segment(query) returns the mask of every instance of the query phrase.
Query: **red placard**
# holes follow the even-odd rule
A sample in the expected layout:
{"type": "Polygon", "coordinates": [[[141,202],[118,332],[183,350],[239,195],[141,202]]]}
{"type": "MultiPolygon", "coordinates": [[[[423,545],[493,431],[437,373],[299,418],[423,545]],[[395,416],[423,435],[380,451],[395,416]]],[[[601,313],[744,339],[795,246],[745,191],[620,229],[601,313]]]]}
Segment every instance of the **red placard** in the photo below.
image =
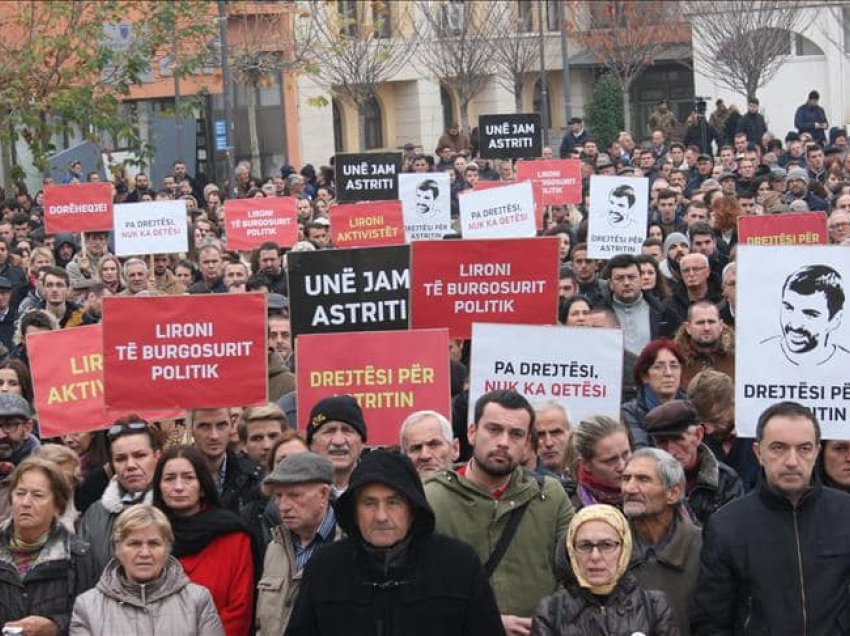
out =
{"type": "Polygon", "coordinates": [[[405,244],[405,238],[402,206],[399,200],[337,205],[331,211],[332,221],[331,225],[333,244],[337,247],[372,247],[405,244]]]}
{"type": "Polygon", "coordinates": [[[268,197],[264,198],[230,199],[225,204],[226,236],[228,250],[248,250],[257,248],[267,241],[275,242],[280,246],[288,247],[296,242],[298,234],[295,199],[291,197],[268,197]]]}
{"type": "MultiPolygon", "coordinates": [[[[27,339],[27,349],[31,364],[35,396],[35,405],[42,437],[58,436],[69,433],[90,431],[108,427],[119,417],[130,414],[130,411],[107,409],[104,404],[103,379],[102,326],[97,325],[30,334],[27,339]]],[[[140,409],[132,411],[149,421],[184,417],[183,410],[161,410],[153,411],[140,409]]]]}
{"type": "Polygon", "coordinates": [[[545,160],[519,161],[516,167],[518,179],[539,182],[542,188],[541,193],[542,205],[581,204],[582,197],[581,161],[573,159],[560,159],[558,160],[545,160]]]}
{"type": "Polygon", "coordinates": [[[113,227],[112,185],[106,182],[60,185],[45,185],[44,190],[44,218],[46,233],[95,231],[111,231],[113,227]]]}
{"type": "MultiPolygon", "coordinates": [[[[533,194],[535,205],[535,221],[537,229],[541,230],[543,226],[544,210],[544,205],[542,202],[542,193],[543,187],[541,183],[532,181],[533,194]]],[[[475,183],[474,189],[479,190],[496,188],[515,184],[518,181],[510,181],[506,182],[498,181],[480,180],[475,183]]]]}
{"type": "Polygon", "coordinates": [[[553,237],[540,238],[446,241],[424,241],[411,243],[411,327],[419,329],[447,327],[452,338],[470,339],[472,323],[556,324],[558,300],[558,240],[553,237]]]}
{"type": "Polygon", "coordinates": [[[827,225],[826,214],[822,212],[804,212],[806,213],[739,217],[738,222],[738,243],[742,245],[765,245],[770,246],[793,245],[822,245],[828,243],[827,225]]]}
{"type": "Polygon", "coordinates": [[[341,394],[351,394],[357,399],[364,413],[370,445],[398,445],[400,424],[412,411],[435,410],[450,419],[451,407],[448,333],[445,329],[433,330],[362,332],[339,334],[307,334],[299,336],[296,350],[297,390],[296,394],[299,429],[304,430],[312,407],[323,398],[341,394]]]}
{"type": "Polygon", "coordinates": [[[108,406],[118,408],[211,408],[249,405],[267,402],[266,306],[264,293],[159,297],[105,297],[103,327],[105,378],[105,399],[108,406]]]}

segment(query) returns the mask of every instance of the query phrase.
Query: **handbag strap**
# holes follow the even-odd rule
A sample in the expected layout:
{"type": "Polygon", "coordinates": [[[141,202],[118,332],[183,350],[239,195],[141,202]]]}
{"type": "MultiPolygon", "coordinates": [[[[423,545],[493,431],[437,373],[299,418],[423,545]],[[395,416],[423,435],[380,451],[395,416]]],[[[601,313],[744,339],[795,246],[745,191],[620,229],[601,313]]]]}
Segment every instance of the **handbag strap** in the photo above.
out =
{"type": "MultiPolygon", "coordinates": [[[[522,504],[510,512],[508,520],[493,550],[484,565],[484,569],[488,579],[491,578],[503,557],[511,541],[514,536],[523,517],[533,498],[522,504]]],[[[542,498],[544,485],[543,477],[539,475],[534,475],[539,487],[541,499],[542,498]]]]}

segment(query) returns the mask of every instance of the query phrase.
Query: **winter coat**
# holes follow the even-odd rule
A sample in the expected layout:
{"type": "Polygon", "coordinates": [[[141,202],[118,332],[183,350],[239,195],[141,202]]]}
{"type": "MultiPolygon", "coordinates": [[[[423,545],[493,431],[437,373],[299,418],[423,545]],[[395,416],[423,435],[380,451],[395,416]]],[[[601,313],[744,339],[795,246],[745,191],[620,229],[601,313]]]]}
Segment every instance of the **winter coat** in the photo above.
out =
{"type": "MultiPolygon", "coordinates": [[[[686,318],[689,306],[697,301],[692,301],[686,288],[680,280],[672,284],[672,293],[663,303],[663,315],[660,332],[661,337],[673,338],[676,332],[686,318]]],[[[712,272],[708,278],[706,296],[699,300],[705,300],[717,304],[722,300],[722,288],[719,276],[712,272]]]]}
{"type": "Polygon", "coordinates": [[[604,600],[575,585],[570,585],[566,593],[547,597],[540,602],[534,615],[531,631],[531,636],[622,636],[637,633],[642,633],[653,636],[680,636],[673,612],[663,592],[642,590],[633,576],[627,573],[622,578],[615,589],[604,600]]]}
{"type": "Polygon", "coordinates": [[[734,470],[719,461],[705,444],[701,444],[698,450],[699,462],[699,468],[696,480],[696,484],[687,496],[687,502],[697,521],[700,525],[704,525],[712,514],[724,505],[744,494],[743,485],[740,478],[734,470]]]}
{"type": "Polygon", "coordinates": [[[760,113],[750,113],[748,112],[739,119],[737,126],[737,132],[742,132],[746,134],[748,142],[753,144],[760,145],[762,141],[763,136],[767,130],[765,119],[760,113]]]}
{"type": "Polygon", "coordinates": [[[263,470],[261,466],[246,456],[227,450],[227,462],[223,486],[220,496],[220,507],[231,510],[235,514],[240,515],[242,510],[251,502],[264,499],[260,489],[260,485],[263,478],[263,470]]]}
{"type": "MultiPolygon", "coordinates": [[[[650,447],[654,445],[649,435],[645,430],[643,426],[644,419],[651,409],[648,403],[646,389],[645,385],[641,385],[638,389],[636,398],[621,405],[621,421],[629,428],[633,443],[633,448],[650,447]]],[[[686,393],[680,389],[674,399],[687,399],[686,393]]]]}
{"type": "Polygon", "coordinates": [[[301,588],[286,632],[287,636],[496,636],[504,634],[498,609],[479,558],[467,544],[434,533],[434,514],[428,504],[419,477],[409,458],[378,449],[366,456],[352,474],[349,487],[336,504],[338,521],[347,538],[322,547],[315,552],[304,570],[301,588]],[[366,543],[355,523],[355,497],[363,485],[381,483],[401,493],[412,508],[413,521],[406,538],[390,547],[378,548],[366,543]]]}
{"type": "Polygon", "coordinates": [[[685,136],[684,143],[685,147],[693,145],[699,148],[700,152],[714,156],[719,153],[719,149],[724,143],[720,133],[703,118],[691,124],[687,129],[685,136]],[[712,148],[712,142],[716,143],[717,152],[714,152],[712,148]]]}
{"type": "Polygon", "coordinates": [[[706,369],[712,369],[728,374],[734,381],[735,375],[735,335],[733,330],[724,324],[719,341],[714,350],[710,352],[698,351],[694,345],[692,338],[687,332],[684,325],[680,327],[675,336],[674,341],[685,357],[685,363],[682,368],[682,374],[681,385],[687,387],[694,376],[706,369]]]}
{"type": "Polygon", "coordinates": [[[695,590],[699,568],[700,551],[702,544],[702,535],[699,527],[683,519],[676,519],[672,533],[664,545],[651,556],[646,555],[639,546],[637,537],[633,531],[633,548],[628,572],[635,576],[640,587],[646,590],[659,590],[665,594],[674,614],[679,631],[684,636],[690,635],[688,608],[690,600],[695,590]]]}
{"type": "Polygon", "coordinates": [[[77,596],[95,585],[97,576],[89,544],[70,533],[60,524],[54,523],[47,540],[28,572],[21,577],[8,550],[13,532],[13,522],[4,523],[0,533],[0,625],[32,615],[48,618],[58,626],[60,634],[67,634],[73,606],[77,596]]]}
{"type": "MultiPolygon", "coordinates": [[[[88,508],[82,518],[80,526],[80,536],[90,543],[97,571],[101,573],[113,556],[112,531],[115,520],[120,513],[133,503],[122,502],[123,490],[115,477],[110,482],[100,499],[88,508]]],[[[148,491],[143,498],[144,503],[152,503],[152,491],[148,491]]],[[[138,501],[134,503],[142,503],[138,501]]]]}
{"type": "Polygon", "coordinates": [[[816,128],[814,124],[827,124],[827,119],[824,109],[820,106],[807,103],[799,106],[795,114],[794,124],[800,133],[809,132],[812,136],[813,140],[822,145],[825,145],[826,136],[824,128],[816,128]]]}
{"type": "Polygon", "coordinates": [[[569,158],[572,152],[576,148],[582,148],[585,142],[594,138],[586,129],[583,129],[581,133],[577,136],[572,133],[572,131],[567,131],[564,135],[560,144],[559,153],[560,158],[569,158]]]}
{"type": "Polygon", "coordinates": [[[473,547],[482,563],[486,562],[503,532],[511,512],[517,506],[528,503],[528,507],[503,557],[490,579],[501,613],[527,617],[531,616],[540,599],[559,590],[554,564],[555,549],[560,537],[564,534],[574,511],[563,488],[554,478],[543,478],[543,492],[535,478],[521,468],[516,468],[503,495],[497,500],[455,471],[441,471],[426,483],[425,492],[436,516],[438,532],[461,540],[473,547]]]}
{"type": "Polygon", "coordinates": [[[180,565],[173,557],[168,557],[162,575],[148,584],[134,584],[124,580],[120,564],[115,560],[111,561],[94,588],[79,597],[74,605],[70,631],[71,636],[113,636],[117,634],[128,636],[221,636],[225,633],[209,592],[203,587],[189,582],[180,565]]]}
{"type": "Polygon", "coordinates": [[[850,577],[850,495],[815,483],[802,497],[795,508],[788,499],[767,485],[763,479],[755,490],[729,504],[711,516],[704,530],[699,575],[690,615],[692,631],[696,636],[706,635],[717,636],[744,634],[835,636],[850,634],[850,599],[847,594],[850,577]]]}

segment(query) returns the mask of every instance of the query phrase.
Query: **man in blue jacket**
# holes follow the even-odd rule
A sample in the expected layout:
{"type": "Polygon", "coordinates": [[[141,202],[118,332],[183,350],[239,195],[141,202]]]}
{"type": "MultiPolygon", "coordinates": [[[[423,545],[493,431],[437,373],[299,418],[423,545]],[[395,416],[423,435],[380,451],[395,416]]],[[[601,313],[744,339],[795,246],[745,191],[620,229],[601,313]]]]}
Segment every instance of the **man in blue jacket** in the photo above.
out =
{"type": "Polygon", "coordinates": [[[812,135],[813,140],[822,146],[825,144],[826,136],[825,132],[828,128],[828,122],[824,110],[819,104],[819,94],[817,90],[813,90],[809,93],[807,102],[798,108],[795,115],[795,126],[801,134],[806,132],[812,135]]]}

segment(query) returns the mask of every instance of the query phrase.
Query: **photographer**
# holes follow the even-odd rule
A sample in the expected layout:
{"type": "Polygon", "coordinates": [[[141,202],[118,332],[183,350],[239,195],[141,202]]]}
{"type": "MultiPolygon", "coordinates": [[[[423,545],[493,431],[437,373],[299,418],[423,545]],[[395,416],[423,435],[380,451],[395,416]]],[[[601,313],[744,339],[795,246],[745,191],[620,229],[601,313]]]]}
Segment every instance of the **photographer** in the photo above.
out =
{"type": "Polygon", "coordinates": [[[705,98],[697,97],[692,114],[688,118],[688,127],[683,144],[687,147],[692,145],[699,148],[700,152],[716,156],[723,143],[720,133],[710,124],[706,118],[706,114],[707,104],[705,98]],[[716,145],[716,152],[711,148],[712,140],[716,145]]]}

